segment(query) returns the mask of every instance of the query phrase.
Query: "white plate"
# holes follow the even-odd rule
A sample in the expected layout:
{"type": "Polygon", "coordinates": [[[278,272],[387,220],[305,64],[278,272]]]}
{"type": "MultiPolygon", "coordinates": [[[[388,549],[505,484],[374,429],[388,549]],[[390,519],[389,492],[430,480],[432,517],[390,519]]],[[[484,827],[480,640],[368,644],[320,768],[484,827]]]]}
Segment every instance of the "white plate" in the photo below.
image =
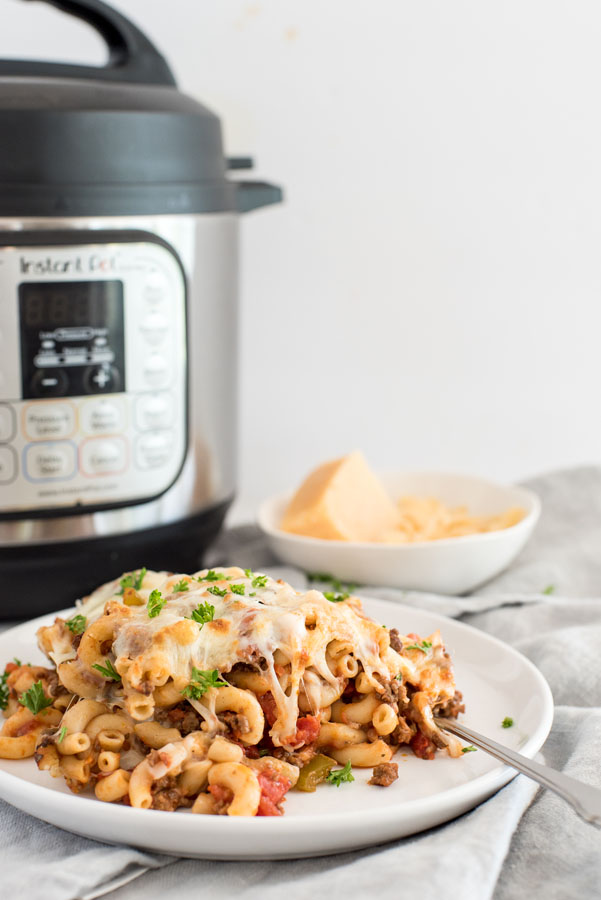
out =
{"type": "MultiPolygon", "coordinates": [[[[481,751],[471,752],[456,760],[441,755],[431,762],[418,759],[410,752],[395,755],[401,777],[387,789],[366,785],[372,770],[354,770],[355,782],[339,786],[321,785],[314,794],[289,793],[283,818],[239,818],[196,816],[184,810],[173,813],[129,808],[71,794],[62,781],[37,770],[33,760],[16,761],[0,760],[0,797],[29,814],[70,831],[105,842],[129,844],[157,852],[181,856],[220,859],[270,859],[322,855],[364,847],[412,834],[449,820],[479,804],[517,774],[481,751]]],[[[491,636],[439,615],[377,600],[366,601],[366,612],[388,626],[427,635],[439,627],[455,665],[457,684],[464,693],[467,711],[465,723],[532,758],[545,740],[552,724],[553,704],[550,689],[539,671],[519,653],[491,636]],[[515,726],[504,730],[500,724],[505,716],[514,718],[515,726]]],[[[40,625],[50,623],[54,616],[45,616],[0,634],[0,665],[14,656],[33,662],[43,661],[35,645],[35,631],[40,625]]]]}
{"type": "Polygon", "coordinates": [[[488,533],[406,544],[366,543],[328,540],[306,537],[281,531],[280,524],[286,507],[292,495],[280,495],[264,501],[258,512],[257,520],[273,552],[283,561],[310,572],[328,572],[344,581],[368,585],[395,586],[406,589],[452,594],[468,592],[492,578],[508,566],[529,539],[540,515],[540,501],[534,493],[521,487],[500,485],[474,476],[434,472],[409,473],[398,472],[379,475],[391,498],[396,501],[404,495],[432,496],[449,506],[467,506],[470,513],[477,515],[498,514],[513,506],[521,506],[527,514],[520,522],[508,528],[488,533]]]}

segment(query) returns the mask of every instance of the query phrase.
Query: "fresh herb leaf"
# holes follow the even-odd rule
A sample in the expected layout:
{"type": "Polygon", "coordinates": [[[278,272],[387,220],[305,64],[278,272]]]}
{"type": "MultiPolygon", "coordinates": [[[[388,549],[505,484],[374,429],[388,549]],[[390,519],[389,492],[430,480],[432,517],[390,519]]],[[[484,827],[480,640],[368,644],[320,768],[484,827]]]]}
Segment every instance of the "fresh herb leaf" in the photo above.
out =
{"type": "Polygon", "coordinates": [[[207,602],[204,603],[200,603],[192,612],[190,618],[200,624],[201,628],[206,623],[214,620],[215,607],[207,602]]]}
{"type": "Polygon", "coordinates": [[[188,698],[199,700],[210,688],[219,688],[224,686],[228,686],[228,683],[222,679],[217,669],[209,670],[203,670],[193,667],[191,680],[181,693],[188,698]]]}
{"type": "Polygon", "coordinates": [[[205,576],[199,576],[197,580],[202,583],[203,582],[214,582],[219,581],[226,580],[226,576],[221,573],[217,573],[214,569],[210,569],[205,576]]]}
{"type": "Polygon", "coordinates": [[[326,781],[338,787],[343,783],[348,782],[352,782],[355,780],[352,774],[352,768],[349,760],[342,769],[332,769],[326,777],[326,781]]]}
{"type": "Polygon", "coordinates": [[[117,682],[121,681],[121,677],[115,668],[112,662],[108,658],[104,660],[106,664],[105,667],[98,663],[92,665],[92,667],[101,673],[106,679],[117,682]]]}
{"type": "Polygon", "coordinates": [[[268,749],[260,749],[259,752],[259,757],[263,757],[271,755],[270,754],[270,750],[268,749]]]}
{"type": "Polygon", "coordinates": [[[503,728],[509,728],[513,726],[514,722],[513,718],[507,716],[503,719],[502,724],[501,722],[503,728]]]}
{"type": "Polygon", "coordinates": [[[213,585],[206,590],[215,596],[225,597],[228,592],[227,588],[220,588],[215,585],[213,585]]]}
{"type": "Polygon", "coordinates": [[[245,577],[246,577],[250,579],[254,578],[254,573],[251,569],[247,568],[244,569],[245,577]]]}
{"type": "Polygon", "coordinates": [[[185,592],[189,590],[189,584],[185,579],[181,579],[178,583],[174,585],[172,589],[172,593],[185,592]]]}
{"type": "Polygon", "coordinates": [[[255,597],[256,595],[256,591],[253,591],[249,593],[249,597],[255,597]]]}
{"type": "Polygon", "coordinates": [[[556,588],[554,584],[549,584],[542,592],[543,595],[550,595],[554,593],[556,588]]]}
{"type": "Polygon", "coordinates": [[[470,745],[462,748],[462,753],[475,752],[477,751],[477,748],[472,745],[470,745]]]}
{"type": "Polygon", "coordinates": [[[20,695],[19,699],[19,703],[29,709],[35,715],[45,708],[52,705],[53,700],[45,695],[41,680],[33,684],[29,689],[20,695]]]}
{"type": "MultiPolygon", "coordinates": [[[[13,659],[14,664],[18,667],[21,667],[22,665],[22,661],[15,657],[13,659]]],[[[29,665],[30,665],[30,663],[26,664],[29,665]]]]}
{"type": "Polygon", "coordinates": [[[0,677],[0,709],[4,711],[7,707],[9,698],[9,688],[7,684],[9,673],[5,670],[3,674],[0,677]]]}
{"type": "Polygon", "coordinates": [[[416,649],[414,650],[419,650],[425,654],[432,646],[432,641],[423,640],[420,644],[407,645],[404,649],[409,650],[416,649]]]}
{"type": "Polygon", "coordinates": [[[82,634],[85,630],[87,622],[86,617],[80,614],[77,614],[65,622],[66,627],[75,635],[82,634]]]}
{"type": "Polygon", "coordinates": [[[67,727],[63,726],[60,730],[58,734],[57,741],[57,743],[61,743],[64,739],[67,733],[67,727]]]}
{"type": "Polygon", "coordinates": [[[324,592],[323,594],[325,598],[329,601],[333,603],[337,603],[345,601],[350,595],[347,593],[324,592]]]}
{"type": "Polygon", "coordinates": [[[120,580],[120,590],[117,592],[122,596],[126,588],[132,588],[137,591],[141,588],[144,578],[147,573],[146,567],[143,567],[136,572],[129,573],[123,576],[120,580]]]}
{"type": "Polygon", "coordinates": [[[245,585],[243,584],[232,584],[230,587],[231,592],[238,595],[245,595],[245,585]]]}
{"type": "Polygon", "coordinates": [[[161,592],[157,589],[153,589],[148,599],[147,608],[149,617],[153,618],[159,615],[168,600],[162,596],[161,592]]]}
{"type": "Polygon", "coordinates": [[[252,585],[253,588],[264,588],[267,586],[268,576],[266,575],[258,575],[254,577],[253,576],[252,585]]]}
{"type": "Polygon", "coordinates": [[[357,586],[356,584],[344,583],[339,579],[328,573],[323,573],[318,572],[314,573],[308,573],[307,576],[309,582],[317,582],[328,583],[333,587],[334,591],[343,592],[345,589],[351,592],[355,590],[357,586]]]}

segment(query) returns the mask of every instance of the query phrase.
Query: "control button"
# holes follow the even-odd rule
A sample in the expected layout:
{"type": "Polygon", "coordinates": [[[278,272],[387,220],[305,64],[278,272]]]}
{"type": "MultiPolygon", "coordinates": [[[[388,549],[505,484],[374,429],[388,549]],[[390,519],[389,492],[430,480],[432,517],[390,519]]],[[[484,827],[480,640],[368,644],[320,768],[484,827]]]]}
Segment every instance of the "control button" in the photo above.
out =
{"type": "Polygon", "coordinates": [[[9,406],[5,404],[0,404],[0,441],[4,442],[9,441],[14,437],[15,431],[16,418],[13,409],[9,406]]]}
{"type": "Polygon", "coordinates": [[[104,398],[96,400],[88,400],[83,403],[80,412],[81,427],[83,432],[89,434],[108,434],[123,431],[125,417],[123,403],[115,398],[104,398]]]}
{"type": "Polygon", "coordinates": [[[49,369],[41,369],[36,372],[31,381],[31,392],[33,396],[40,397],[62,396],[66,393],[69,385],[69,380],[65,372],[61,368],[49,369]]]}
{"type": "Polygon", "coordinates": [[[141,331],[143,336],[150,345],[158,345],[164,340],[168,333],[169,324],[167,318],[159,312],[154,311],[148,314],[141,323],[141,331]]]}
{"type": "Polygon", "coordinates": [[[164,466],[169,460],[171,456],[173,442],[172,433],[168,431],[149,433],[139,437],[136,443],[136,465],[141,469],[152,469],[164,466]]]}
{"type": "Polygon", "coordinates": [[[155,305],[161,302],[167,295],[168,286],[164,274],[158,272],[149,273],[146,279],[143,291],[143,297],[150,305],[155,305]]]}
{"type": "Polygon", "coordinates": [[[155,394],[148,394],[140,396],[136,399],[135,410],[135,422],[137,430],[144,431],[171,427],[174,415],[174,399],[170,393],[164,392],[155,394]]]}
{"type": "Polygon", "coordinates": [[[87,393],[115,393],[119,391],[121,387],[121,378],[119,372],[115,367],[107,365],[99,365],[101,366],[89,367],[84,374],[84,387],[87,393]]]}
{"type": "Polygon", "coordinates": [[[126,468],[127,458],[126,441],[122,438],[118,437],[113,439],[97,438],[92,438],[83,442],[80,448],[81,468],[85,475],[108,475],[122,472],[126,468]]]}
{"type": "Polygon", "coordinates": [[[0,447],[0,484],[6,484],[10,482],[16,477],[17,471],[17,457],[15,451],[9,447],[0,447]]]}
{"type": "Polygon", "coordinates": [[[25,449],[25,469],[26,475],[31,481],[62,480],[73,477],[76,470],[76,462],[75,445],[69,442],[50,442],[42,444],[29,444],[25,449]]]}
{"type": "Polygon", "coordinates": [[[24,427],[27,437],[34,439],[49,439],[64,438],[69,436],[75,431],[75,416],[73,407],[68,403],[52,403],[36,403],[28,405],[24,412],[24,427]]]}
{"type": "Polygon", "coordinates": [[[143,367],[143,375],[148,385],[159,388],[166,386],[169,380],[169,366],[166,358],[157,353],[153,353],[145,359],[143,367]]]}

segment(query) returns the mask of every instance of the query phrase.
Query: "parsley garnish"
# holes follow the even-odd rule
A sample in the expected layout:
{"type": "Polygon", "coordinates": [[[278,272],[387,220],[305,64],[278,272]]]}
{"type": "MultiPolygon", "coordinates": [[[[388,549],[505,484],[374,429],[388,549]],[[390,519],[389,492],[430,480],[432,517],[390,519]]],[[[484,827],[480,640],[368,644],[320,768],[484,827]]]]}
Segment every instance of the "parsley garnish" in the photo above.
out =
{"type": "Polygon", "coordinates": [[[343,783],[348,782],[352,782],[355,780],[352,774],[352,768],[349,760],[342,769],[332,770],[329,773],[326,777],[326,781],[338,787],[343,783]]]}
{"type": "Polygon", "coordinates": [[[214,585],[207,589],[208,592],[216,596],[224,597],[229,591],[225,588],[220,588],[214,585]]]}
{"type": "Polygon", "coordinates": [[[555,591],[555,584],[551,584],[544,588],[542,592],[543,595],[550,595],[554,593],[555,591]]]}
{"type": "Polygon", "coordinates": [[[147,573],[146,567],[142,567],[139,571],[126,574],[120,580],[120,590],[117,592],[122,596],[126,588],[132,588],[137,591],[141,588],[144,578],[147,573]]]}
{"type": "Polygon", "coordinates": [[[345,601],[350,595],[345,592],[341,593],[329,592],[324,592],[323,595],[327,600],[333,603],[337,603],[345,601]]]}
{"type": "Polygon", "coordinates": [[[97,670],[106,678],[117,682],[121,681],[121,677],[115,668],[112,662],[107,658],[105,660],[106,666],[102,666],[101,664],[97,663],[92,665],[92,669],[93,668],[97,670]]]}
{"type": "Polygon", "coordinates": [[[433,646],[431,641],[424,640],[419,644],[414,644],[406,646],[404,649],[409,650],[415,649],[425,653],[433,646]]]}
{"type": "Polygon", "coordinates": [[[307,573],[308,582],[319,582],[328,583],[333,587],[334,591],[343,592],[345,587],[350,592],[355,590],[357,586],[356,584],[345,584],[339,579],[328,573],[321,573],[318,572],[314,573],[307,573]]]}
{"type": "Polygon", "coordinates": [[[193,667],[191,680],[181,693],[188,698],[199,700],[210,688],[219,688],[224,686],[228,686],[228,683],[222,679],[217,669],[209,670],[203,670],[193,667]]]}
{"type": "Polygon", "coordinates": [[[7,708],[9,696],[9,688],[7,684],[9,673],[5,670],[3,674],[0,677],[0,709],[4,710],[7,708]]]}
{"type": "Polygon", "coordinates": [[[243,584],[232,584],[230,587],[231,592],[238,595],[245,595],[245,585],[243,584]]]}
{"type": "Polygon", "coordinates": [[[256,595],[256,591],[253,591],[249,593],[249,597],[255,597],[256,595]]]}
{"type": "Polygon", "coordinates": [[[75,635],[82,634],[85,630],[87,622],[86,617],[80,614],[77,614],[65,622],[66,627],[75,635]]]}
{"type": "Polygon", "coordinates": [[[245,570],[244,568],[245,577],[251,579],[254,577],[254,573],[251,569],[247,568],[245,570]]]}
{"type": "Polygon", "coordinates": [[[182,578],[178,583],[174,585],[172,589],[172,593],[184,592],[189,590],[189,583],[182,578]]]}
{"type": "Polygon", "coordinates": [[[462,748],[462,753],[475,752],[476,752],[477,748],[472,745],[467,746],[462,748]]]}
{"type": "Polygon", "coordinates": [[[258,575],[253,578],[252,583],[252,588],[263,588],[267,586],[268,575],[258,575]]]}
{"type": "Polygon", "coordinates": [[[58,733],[57,742],[60,743],[63,741],[67,733],[67,727],[63,726],[58,733]]]}
{"type": "Polygon", "coordinates": [[[259,752],[259,757],[263,757],[271,755],[270,754],[270,750],[268,749],[260,749],[259,752]]]}
{"type": "Polygon", "coordinates": [[[210,569],[205,576],[199,576],[197,580],[202,583],[207,581],[212,582],[226,580],[226,577],[222,573],[218,573],[214,570],[210,569]]]}
{"type": "Polygon", "coordinates": [[[165,605],[167,601],[158,589],[153,589],[149,597],[147,605],[148,615],[151,618],[158,616],[165,605]]]}
{"type": "MultiPolygon", "coordinates": [[[[18,667],[21,667],[22,665],[22,661],[15,657],[13,659],[14,664],[18,667]]],[[[26,665],[30,665],[29,663],[26,665]]]]}
{"type": "Polygon", "coordinates": [[[52,705],[53,700],[45,695],[41,680],[33,684],[29,689],[20,695],[19,699],[19,703],[27,708],[35,715],[47,707],[52,705]]]}
{"type": "Polygon", "coordinates": [[[190,618],[200,624],[201,628],[206,623],[214,620],[215,607],[208,603],[200,603],[192,612],[190,618]]]}
{"type": "Polygon", "coordinates": [[[513,726],[514,722],[513,718],[507,716],[503,719],[502,724],[501,722],[503,728],[509,728],[513,726]]]}

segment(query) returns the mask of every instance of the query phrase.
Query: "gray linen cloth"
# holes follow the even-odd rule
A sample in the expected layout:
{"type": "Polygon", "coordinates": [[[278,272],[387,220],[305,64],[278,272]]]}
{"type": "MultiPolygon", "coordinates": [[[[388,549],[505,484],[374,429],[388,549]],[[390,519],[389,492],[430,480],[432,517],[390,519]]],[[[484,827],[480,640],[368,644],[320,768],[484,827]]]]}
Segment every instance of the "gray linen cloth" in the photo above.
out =
{"type": "MultiPolygon", "coordinates": [[[[376,897],[393,900],[403,895],[402,884],[418,889],[422,900],[435,900],[448,895],[469,900],[507,900],[527,896],[561,900],[601,896],[601,831],[583,822],[565,803],[520,775],[488,801],[450,823],[380,847],[318,859],[270,862],[220,862],[174,859],[121,846],[112,848],[49,826],[0,802],[0,880],[2,895],[51,900],[85,900],[108,895],[114,900],[162,900],[166,897],[256,900],[300,900],[310,896],[318,898],[376,897]]],[[[601,469],[588,467],[545,475],[528,483],[541,497],[544,511],[532,541],[511,568],[471,597],[457,598],[364,587],[365,595],[392,598],[459,618],[506,641],[532,660],[550,682],[556,705],[554,727],[542,751],[547,763],[587,783],[601,785],[601,469]]],[[[210,563],[227,563],[272,570],[301,588],[305,582],[303,574],[277,566],[253,525],[227,531],[211,554],[210,563]]]]}

